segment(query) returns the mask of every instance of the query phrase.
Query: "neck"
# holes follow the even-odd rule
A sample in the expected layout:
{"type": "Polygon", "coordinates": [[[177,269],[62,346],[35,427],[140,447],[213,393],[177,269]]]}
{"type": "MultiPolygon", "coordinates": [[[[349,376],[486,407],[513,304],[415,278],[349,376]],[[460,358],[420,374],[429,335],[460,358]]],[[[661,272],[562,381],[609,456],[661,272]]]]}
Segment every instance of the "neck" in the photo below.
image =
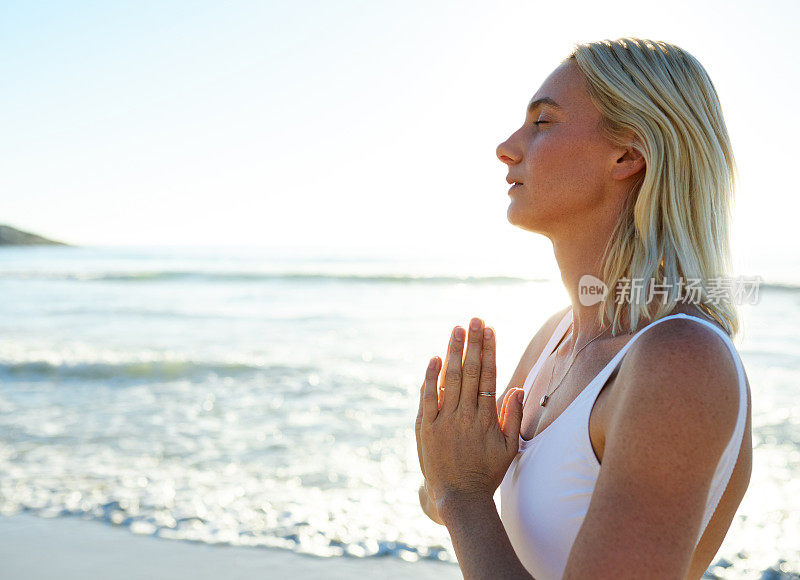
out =
{"type": "MultiPolygon", "coordinates": [[[[601,260],[605,245],[611,234],[611,227],[606,231],[598,230],[596,223],[593,228],[586,228],[580,233],[573,232],[561,239],[553,239],[554,254],[560,270],[562,281],[567,291],[572,305],[573,321],[572,344],[584,344],[602,332],[598,318],[601,303],[590,304],[586,292],[586,282],[592,282],[590,276],[602,281],[601,260]],[[580,294],[582,282],[585,294],[580,294]]],[[[628,330],[623,319],[623,333],[628,330]]],[[[609,328],[604,336],[612,336],[609,328]]]]}
{"type": "MultiPolygon", "coordinates": [[[[601,289],[602,275],[602,256],[606,246],[612,235],[628,194],[630,184],[619,184],[616,191],[606,192],[602,199],[592,210],[588,219],[582,219],[577,216],[571,216],[568,227],[562,222],[560,227],[554,228],[547,234],[553,245],[554,255],[571,302],[573,315],[573,344],[582,344],[601,333],[599,320],[600,302],[592,303],[591,294],[581,293],[582,277],[584,283],[592,284],[592,278],[583,278],[587,276],[594,277],[595,288],[601,289]]],[[[627,320],[622,317],[617,334],[627,334],[630,329],[627,320]]],[[[653,307],[652,314],[657,308],[658,304],[654,301],[653,307]]],[[[610,328],[604,336],[611,336],[610,328]]]]}
{"type": "MultiPolygon", "coordinates": [[[[567,240],[553,241],[554,254],[560,270],[562,281],[568,293],[573,312],[572,332],[567,340],[574,345],[583,345],[602,333],[600,340],[611,337],[610,324],[603,333],[598,320],[600,303],[591,304],[591,295],[586,292],[587,284],[592,284],[592,279],[586,276],[594,277],[594,283],[598,284],[602,281],[601,260],[607,237],[573,235],[567,240]]],[[[616,336],[626,335],[631,332],[626,316],[621,316],[616,336]]],[[[683,312],[697,315],[700,311],[696,308],[676,304],[671,312],[683,312]]],[[[659,308],[659,300],[653,300],[649,307],[651,320],[659,308]]]]}

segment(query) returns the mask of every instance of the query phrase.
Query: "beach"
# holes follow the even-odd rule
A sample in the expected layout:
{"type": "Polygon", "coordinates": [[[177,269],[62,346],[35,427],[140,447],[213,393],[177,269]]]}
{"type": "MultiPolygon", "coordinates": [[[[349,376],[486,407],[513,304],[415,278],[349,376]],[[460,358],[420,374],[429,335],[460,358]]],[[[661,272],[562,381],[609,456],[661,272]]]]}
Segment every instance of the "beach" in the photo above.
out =
{"type": "Polygon", "coordinates": [[[292,578],[298,580],[369,578],[381,577],[387,580],[416,579],[444,580],[462,578],[458,565],[425,561],[409,562],[387,557],[347,558],[327,558],[297,554],[281,549],[216,546],[196,542],[168,541],[131,534],[127,529],[111,529],[110,525],[73,518],[41,518],[27,513],[0,518],[0,576],[10,579],[43,580],[57,577],[63,580],[82,580],[88,578],[113,578],[117,580],[139,580],[143,578],[164,578],[202,580],[251,580],[255,578],[292,578]]]}
{"type": "MultiPolygon", "coordinates": [[[[4,538],[0,576],[15,578],[64,576],[117,578],[176,575],[185,568],[190,578],[252,576],[262,568],[269,577],[340,577],[385,575],[390,578],[460,575],[448,530],[430,521],[419,508],[417,490],[421,480],[413,430],[421,381],[429,356],[444,354],[450,329],[480,315],[498,336],[498,384],[506,385],[533,332],[568,300],[559,279],[525,264],[504,264],[501,260],[461,262],[419,255],[252,249],[96,248],[7,248],[0,252],[0,529],[4,538]]],[[[743,337],[736,343],[751,384],[754,452],[751,484],[707,576],[719,578],[789,577],[800,572],[800,408],[795,389],[800,380],[800,342],[797,337],[800,285],[796,280],[769,278],[755,303],[742,306],[743,337]]]]}

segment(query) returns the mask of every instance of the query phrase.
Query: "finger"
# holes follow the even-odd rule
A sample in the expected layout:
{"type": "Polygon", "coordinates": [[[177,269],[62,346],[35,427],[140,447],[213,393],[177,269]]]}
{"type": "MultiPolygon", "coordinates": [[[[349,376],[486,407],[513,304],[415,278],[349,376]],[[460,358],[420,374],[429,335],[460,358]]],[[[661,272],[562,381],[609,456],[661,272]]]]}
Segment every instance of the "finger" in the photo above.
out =
{"type": "Polygon", "coordinates": [[[428,424],[434,421],[438,415],[438,406],[437,381],[439,373],[439,358],[435,357],[430,360],[426,373],[422,405],[423,407],[423,413],[422,424],[428,424]]]}
{"type": "Polygon", "coordinates": [[[514,449],[518,449],[519,443],[518,439],[519,437],[523,412],[523,401],[524,391],[517,389],[511,397],[509,397],[508,407],[506,408],[504,425],[502,429],[503,433],[506,438],[507,446],[514,449]]]}
{"type": "Polygon", "coordinates": [[[420,389],[420,394],[418,412],[416,423],[417,427],[421,424],[421,420],[423,415],[423,398],[425,387],[425,383],[424,379],[420,389]]]}
{"type": "Polygon", "coordinates": [[[477,397],[478,412],[491,418],[492,414],[496,414],[497,403],[496,400],[496,360],[495,335],[493,329],[486,327],[483,332],[483,347],[478,391],[484,393],[489,392],[494,393],[491,397],[481,395],[477,397]]]}
{"type": "Polygon", "coordinates": [[[483,344],[483,321],[478,318],[473,318],[470,323],[467,337],[466,350],[462,367],[462,377],[459,408],[469,414],[473,414],[478,407],[477,394],[481,376],[481,359],[483,344]]]}
{"type": "Polygon", "coordinates": [[[502,409],[499,422],[502,431],[504,428],[505,419],[509,400],[514,396],[512,395],[519,389],[515,387],[507,391],[506,395],[503,399],[502,409]]]}
{"type": "Polygon", "coordinates": [[[442,386],[437,386],[438,404],[437,408],[440,412],[441,411],[444,399],[444,395],[445,391],[442,384],[442,386]]]}
{"type": "Polygon", "coordinates": [[[420,432],[423,418],[423,399],[425,388],[425,383],[423,380],[420,390],[420,399],[418,413],[415,425],[415,433],[418,456],[423,477],[425,476],[425,472],[422,457],[422,449],[420,432]]]}
{"type": "Polygon", "coordinates": [[[442,407],[441,412],[453,413],[457,407],[459,403],[461,384],[462,358],[465,336],[465,330],[459,326],[456,326],[451,334],[447,357],[444,367],[444,375],[442,383],[444,390],[442,407]]]}

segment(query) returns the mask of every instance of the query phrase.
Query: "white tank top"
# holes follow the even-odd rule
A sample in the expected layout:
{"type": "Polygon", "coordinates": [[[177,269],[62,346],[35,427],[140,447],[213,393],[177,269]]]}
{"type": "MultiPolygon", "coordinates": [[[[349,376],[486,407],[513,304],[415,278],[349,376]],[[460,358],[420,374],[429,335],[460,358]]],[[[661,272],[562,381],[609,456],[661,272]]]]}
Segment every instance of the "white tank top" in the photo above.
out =
{"type": "MultiPolygon", "coordinates": [[[[710,487],[698,543],[721,498],[735,466],[746,426],[747,400],[746,380],[742,363],[730,338],[724,331],[708,321],[694,316],[679,313],[663,317],[640,329],[561,414],[543,431],[528,441],[519,436],[519,451],[509,467],[500,486],[500,516],[514,550],[527,571],[538,580],[560,579],[563,575],[571,548],[586,514],[600,469],[589,435],[589,417],[596,398],[608,379],[636,338],[649,328],[671,318],[683,318],[695,320],[712,328],[724,339],[734,357],[739,379],[740,403],[736,426],[730,441],[719,461],[710,487]]],[[[558,326],[524,383],[526,401],[534,380],[544,362],[564,335],[572,319],[571,308],[558,326]]]]}

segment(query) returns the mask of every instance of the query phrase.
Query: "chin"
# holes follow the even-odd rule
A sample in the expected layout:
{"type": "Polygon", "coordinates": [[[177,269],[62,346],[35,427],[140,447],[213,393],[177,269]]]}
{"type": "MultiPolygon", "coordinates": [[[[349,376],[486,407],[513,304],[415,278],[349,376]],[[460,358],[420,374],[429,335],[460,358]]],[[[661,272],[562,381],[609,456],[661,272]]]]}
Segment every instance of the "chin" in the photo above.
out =
{"type": "Polygon", "coordinates": [[[521,208],[515,207],[513,199],[512,202],[509,206],[507,212],[507,221],[512,225],[523,230],[535,233],[544,234],[545,229],[544,224],[540,224],[531,213],[530,211],[524,213],[518,210],[521,208]]]}
{"type": "Polygon", "coordinates": [[[518,201],[512,199],[507,210],[507,219],[510,224],[527,230],[526,223],[530,221],[530,215],[524,215],[529,212],[521,211],[524,209],[518,201]]]}

